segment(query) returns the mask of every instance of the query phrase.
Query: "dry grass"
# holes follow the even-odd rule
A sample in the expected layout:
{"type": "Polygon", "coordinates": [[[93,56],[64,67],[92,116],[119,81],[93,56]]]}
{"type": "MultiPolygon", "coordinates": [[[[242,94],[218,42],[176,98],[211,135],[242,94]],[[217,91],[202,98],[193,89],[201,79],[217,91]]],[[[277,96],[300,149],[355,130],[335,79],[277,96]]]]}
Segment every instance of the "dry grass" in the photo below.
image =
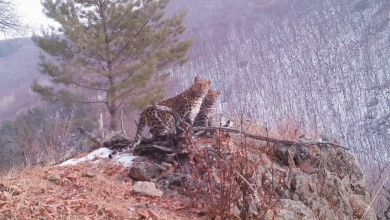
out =
{"type": "Polygon", "coordinates": [[[195,211],[189,209],[188,201],[177,199],[152,198],[139,196],[132,194],[132,185],[131,180],[127,177],[128,169],[120,165],[115,165],[110,161],[106,160],[98,163],[93,163],[87,162],[74,166],[36,167],[32,167],[17,171],[12,172],[0,178],[0,219],[117,219],[178,219],[202,219],[195,216],[195,211]],[[6,193],[1,193],[2,187],[7,189],[6,193]],[[8,194],[8,199],[3,196],[8,194]],[[89,175],[93,177],[86,177],[89,175]]]}

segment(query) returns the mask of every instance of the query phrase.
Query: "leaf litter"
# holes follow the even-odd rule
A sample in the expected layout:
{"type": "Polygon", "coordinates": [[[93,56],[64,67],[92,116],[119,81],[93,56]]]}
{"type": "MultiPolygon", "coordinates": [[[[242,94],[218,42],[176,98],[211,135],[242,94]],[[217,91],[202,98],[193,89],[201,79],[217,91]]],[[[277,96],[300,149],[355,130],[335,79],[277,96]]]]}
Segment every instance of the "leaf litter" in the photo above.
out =
{"type": "Polygon", "coordinates": [[[100,158],[98,162],[83,161],[70,165],[46,167],[30,167],[0,178],[0,186],[8,190],[0,192],[0,219],[115,219],[141,219],[164,220],[175,219],[179,220],[196,219],[205,219],[196,216],[196,211],[191,209],[188,200],[176,198],[153,198],[134,195],[132,191],[132,180],[128,177],[129,167],[108,158],[100,158]]]}

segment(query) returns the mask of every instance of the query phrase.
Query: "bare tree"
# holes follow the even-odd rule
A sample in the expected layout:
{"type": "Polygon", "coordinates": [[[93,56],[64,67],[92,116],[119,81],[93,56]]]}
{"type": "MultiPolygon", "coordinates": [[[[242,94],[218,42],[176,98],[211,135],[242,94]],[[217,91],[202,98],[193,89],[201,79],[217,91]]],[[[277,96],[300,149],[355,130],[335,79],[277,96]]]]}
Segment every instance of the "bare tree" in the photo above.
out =
{"type": "Polygon", "coordinates": [[[22,16],[18,13],[16,4],[9,0],[0,0],[0,34],[2,34],[4,38],[14,38],[21,37],[25,35],[29,29],[29,26],[22,21],[22,16]]]}

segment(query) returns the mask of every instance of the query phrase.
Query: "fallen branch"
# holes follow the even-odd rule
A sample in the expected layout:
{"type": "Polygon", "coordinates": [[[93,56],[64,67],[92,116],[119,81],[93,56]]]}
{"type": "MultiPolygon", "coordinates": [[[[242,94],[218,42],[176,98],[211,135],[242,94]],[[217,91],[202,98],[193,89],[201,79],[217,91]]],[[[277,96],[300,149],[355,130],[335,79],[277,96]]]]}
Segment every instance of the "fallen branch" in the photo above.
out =
{"type": "Polygon", "coordinates": [[[166,154],[169,154],[174,153],[174,150],[170,148],[165,147],[156,145],[148,145],[144,146],[134,149],[134,152],[140,153],[153,152],[162,152],[166,154]]]}
{"type": "Polygon", "coordinates": [[[77,128],[81,134],[86,135],[89,139],[95,143],[100,144],[101,144],[101,141],[99,140],[100,138],[95,135],[92,133],[91,133],[80,127],[77,128]]]}
{"type": "Polygon", "coordinates": [[[170,148],[160,146],[156,145],[153,145],[152,147],[159,150],[163,151],[165,153],[174,153],[174,150],[170,148]]]}
{"type": "Polygon", "coordinates": [[[196,132],[204,130],[217,130],[224,131],[230,133],[235,133],[242,134],[246,137],[258,140],[267,141],[272,143],[276,143],[288,145],[303,146],[315,145],[324,144],[328,144],[333,146],[342,148],[347,150],[351,150],[348,148],[332,142],[299,142],[288,140],[284,140],[272,138],[265,136],[250,134],[245,132],[239,131],[241,130],[236,129],[221,127],[196,127],[191,129],[195,132],[196,132]]]}

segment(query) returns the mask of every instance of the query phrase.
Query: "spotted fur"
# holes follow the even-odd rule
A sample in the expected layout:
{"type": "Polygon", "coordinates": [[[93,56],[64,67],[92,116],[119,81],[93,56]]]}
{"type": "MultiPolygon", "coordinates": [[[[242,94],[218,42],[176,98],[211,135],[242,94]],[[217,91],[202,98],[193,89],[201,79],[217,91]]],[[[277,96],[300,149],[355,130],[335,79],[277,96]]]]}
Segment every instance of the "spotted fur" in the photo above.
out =
{"type": "Polygon", "coordinates": [[[209,91],[203,100],[200,110],[194,121],[193,126],[196,127],[212,127],[213,125],[213,117],[214,119],[216,109],[215,104],[220,96],[220,92],[212,90],[209,90],[209,91]]]}
{"type": "MultiPolygon", "coordinates": [[[[176,96],[156,104],[167,107],[178,113],[181,118],[185,117],[189,119],[189,123],[192,125],[197,114],[198,114],[203,100],[209,91],[210,81],[195,77],[194,83],[186,90],[182,93],[176,96]]],[[[149,132],[154,136],[160,137],[168,134],[168,129],[170,125],[173,120],[173,116],[169,113],[165,111],[161,111],[157,110],[152,107],[149,107],[141,112],[134,143],[132,147],[133,148],[139,145],[141,141],[143,131],[146,125],[150,128],[149,132]]]]}

